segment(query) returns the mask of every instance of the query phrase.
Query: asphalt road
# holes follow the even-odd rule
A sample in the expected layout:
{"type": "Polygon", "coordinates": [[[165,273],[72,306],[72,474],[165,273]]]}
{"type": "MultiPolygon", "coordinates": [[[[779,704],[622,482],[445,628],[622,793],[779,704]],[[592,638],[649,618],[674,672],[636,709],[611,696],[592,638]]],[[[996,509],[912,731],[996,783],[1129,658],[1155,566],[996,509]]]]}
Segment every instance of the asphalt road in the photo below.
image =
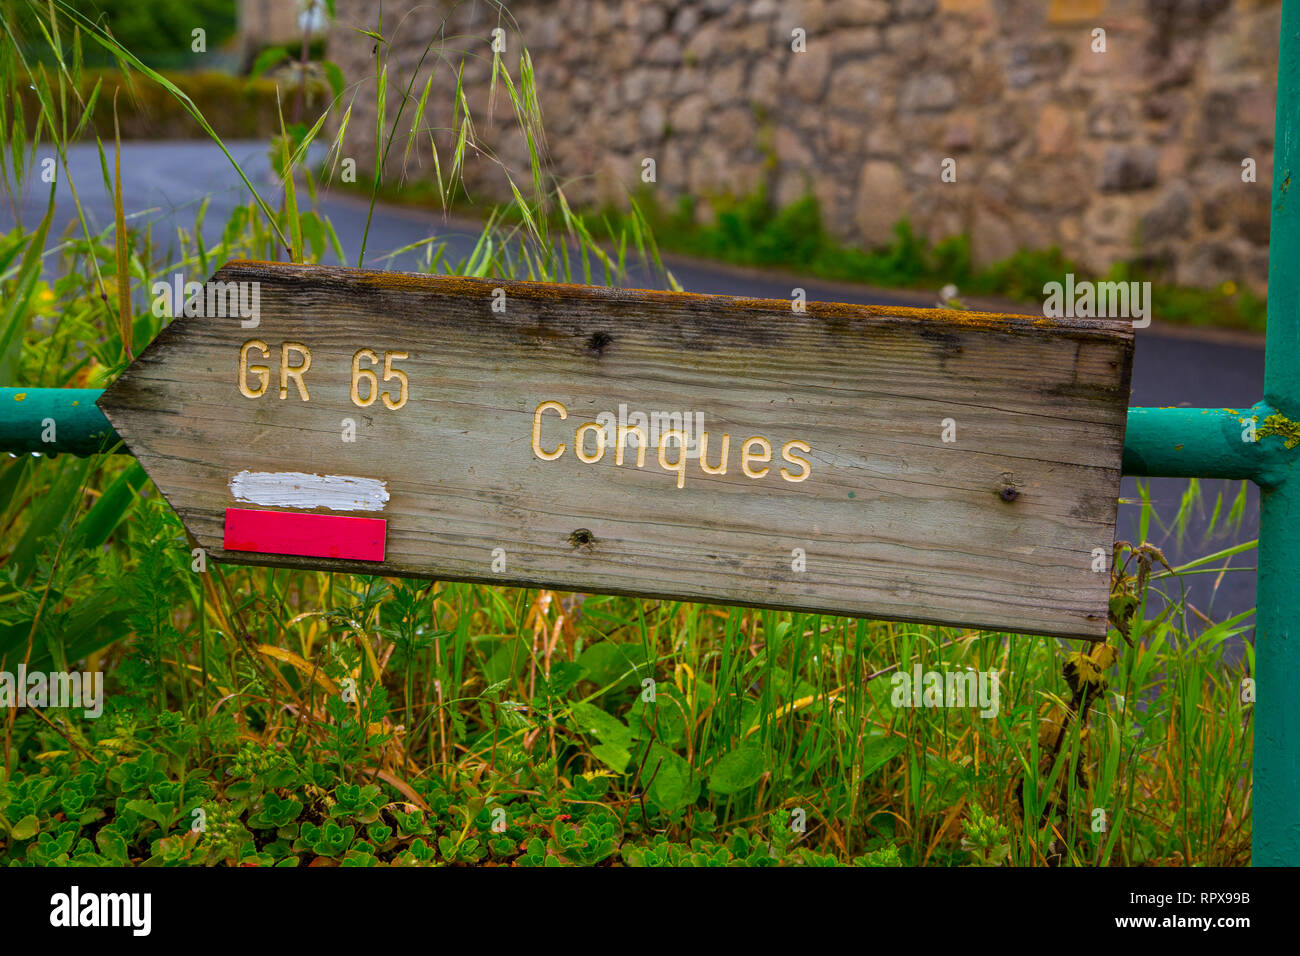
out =
{"type": "MultiPolygon", "coordinates": [[[[134,224],[152,223],[154,242],[165,249],[182,229],[192,233],[202,200],[208,198],[203,234],[214,240],[235,206],[246,203],[248,195],[230,164],[215,145],[206,142],[124,143],[121,161],[126,212],[134,224]]],[[[1250,406],[1262,395],[1264,356],[1262,339],[1229,333],[1195,332],[1161,326],[1158,320],[1138,333],[1131,405],[1250,406]]],[[[669,265],[682,287],[693,292],[786,298],[795,284],[806,289],[809,300],[896,305],[934,306],[934,297],[670,258],[669,265]]],[[[469,254],[477,232],[472,224],[444,220],[441,214],[381,204],[374,212],[365,264],[373,268],[419,269],[421,252],[393,253],[434,234],[447,243],[447,259],[453,262],[469,254]]],[[[1213,534],[1206,533],[1217,496],[1222,495],[1225,516],[1242,483],[1201,481],[1201,504],[1195,507],[1183,540],[1154,522],[1147,537],[1175,565],[1258,536],[1258,490],[1246,482],[1247,506],[1239,528],[1227,528],[1221,518],[1213,534]]],[[[1183,577],[1187,602],[1211,620],[1221,620],[1255,606],[1254,551],[1233,558],[1233,564],[1249,570],[1183,577]]],[[[71,178],[91,230],[110,230],[114,217],[94,147],[78,146],[70,153],[71,178]]],[[[349,264],[356,265],[367,209],[356,195],[336,193],[322,195],[321,210],[333,222],[349,264]]],[[[243,141],[226,144],[268,202],[274,205],[278,198],[264,143],[243,141]]],[[[1189,485],[1183,479],[1150,479],[1148,488],[1160,519],[1171,522],[1189,485]]],[[[1122,539],[1136,539],[1139,494],[1136,479],[1125,478],[1117,534],[1122,539]]],[[[67,177],[60,172],[56,195],[56,235],[77,225],[67,177]]],[[[33,227],[44,213],[47,194],[31,188],[18,205],[24,225],[33,227]]],[[[662,288],[662,279],[637,270],[628,284],[662,288]]],[[[0,204],[0,230],[14,227],[14,209],[0,204]]],[[[1178,582],[1166,583],[1174,598],[1182,594],[1178,582]]]]}

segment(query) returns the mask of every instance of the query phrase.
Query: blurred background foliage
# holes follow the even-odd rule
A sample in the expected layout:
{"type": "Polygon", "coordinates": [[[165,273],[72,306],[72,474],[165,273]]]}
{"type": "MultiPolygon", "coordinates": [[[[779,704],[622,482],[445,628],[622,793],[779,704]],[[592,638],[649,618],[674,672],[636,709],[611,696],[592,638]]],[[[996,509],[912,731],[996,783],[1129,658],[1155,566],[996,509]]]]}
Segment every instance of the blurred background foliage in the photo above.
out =
{"type": "MultiPolygon", "coordinates": [[[[236,34],[238,23],[238,0],[67,0],[67,5],[104,29],[149,66],[161,69],[182,69],[199,65],[211,68],[217,64],[206,54],[219,52],[236,34]],[[203,29],[205,53],[198,53],[194,49],[194,29],[203,29]]],[[[18,35],[25,52],[40,62],[53,63],[57,60],[40,27],[45,18],[22,0],[3,0],[9,10],[6,20],[18,35]]],[[[114,64],[113,53],[92,42],[82,48],[83,64],[88,67],[106,67],[114,64]]]]}

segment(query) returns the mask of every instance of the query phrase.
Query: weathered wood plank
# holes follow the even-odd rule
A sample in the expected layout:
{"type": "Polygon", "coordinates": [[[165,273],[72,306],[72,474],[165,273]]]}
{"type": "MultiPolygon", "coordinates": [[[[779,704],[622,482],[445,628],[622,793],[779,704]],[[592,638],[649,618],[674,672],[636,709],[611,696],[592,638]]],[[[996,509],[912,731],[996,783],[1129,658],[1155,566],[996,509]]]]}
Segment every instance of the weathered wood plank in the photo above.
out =
{"type": "MultiPolygon", "coordinates": [[[[100,406],[200,543],[217,559],[809,610],[1090,638],[1105,635],[1109,575],[1094,571],[1093,548],[1112,549],[1133,342],[1131,323],[810,303],[801,315],[783,301],[411,275],[233,261],[214,280],[260,283],[260,323],[245,329],[238,318],[196,317],[175,320],[105,394],[100,406]],[[244,505],[231,481],[240,473],[297,473],[382,482],[388,501],[353,513],[388,519],[383,563],[226,552],[223,546],[224,511],[244,505]],[[622,405],[630,412],[699,414],[708,437],[705,461],[716,472],[723,433],[731,436],[726,474],[713,474],[653,442],[639,468],[636,436],[626,432],[623,464],[615,463],[617,429],[608,430],[603,458],[587,464],[575,454],[575,430],[622,405]],[[354,357],[364,348],[357,400],[370,398],[367,369],[383,380],[385,353],[395,371],[378,388],[389,395],[361,408],[352,397],[354,357]],[[281,359],[302,366],[306,402],[294,376],[280,377],[281,359]],[[355,441],[344,441],[345,418],[355,422],[355,441]],[[943,441],[946,419],[955,425],[956,441],[943,441]],[[240,389],[240,349],[249,368],[240,389]]],[[[584,431],[585,455],[594,458],[602,428],[584,431]]]]}

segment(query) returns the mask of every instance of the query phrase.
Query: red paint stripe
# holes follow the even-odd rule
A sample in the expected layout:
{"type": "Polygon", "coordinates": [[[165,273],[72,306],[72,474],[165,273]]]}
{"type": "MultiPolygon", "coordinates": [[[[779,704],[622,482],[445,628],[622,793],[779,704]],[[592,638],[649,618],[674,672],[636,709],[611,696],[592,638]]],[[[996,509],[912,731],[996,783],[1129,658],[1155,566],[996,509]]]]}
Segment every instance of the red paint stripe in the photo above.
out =
{"type": "Polygon", "coordinates": [[[386,519],[350,516],[229,508],[226,512],[224,546],[226,550],[247,552],[368,561],[384,561],[385,551],[386,519]]]}

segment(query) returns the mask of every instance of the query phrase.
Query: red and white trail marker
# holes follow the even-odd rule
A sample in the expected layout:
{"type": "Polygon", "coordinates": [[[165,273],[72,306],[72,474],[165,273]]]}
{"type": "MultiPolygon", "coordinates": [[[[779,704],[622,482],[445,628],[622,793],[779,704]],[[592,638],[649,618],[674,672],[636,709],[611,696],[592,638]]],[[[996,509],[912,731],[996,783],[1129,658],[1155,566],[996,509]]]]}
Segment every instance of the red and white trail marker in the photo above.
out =
{"type": "Polygon", "coordinates": [[[383,562],[385,551],[386,520],[337,514],[302,513],[322,509],[333,512],[382,512],[389,499],[386,483],[380,479],[340,475],[322,475],[293,471],[252,471],[245,469],[231,478],[228,486],[234,500],[278,509],[293,508],[297,511],[227,508],[223,540],[225,549],[234,552],[383,562]]]}

